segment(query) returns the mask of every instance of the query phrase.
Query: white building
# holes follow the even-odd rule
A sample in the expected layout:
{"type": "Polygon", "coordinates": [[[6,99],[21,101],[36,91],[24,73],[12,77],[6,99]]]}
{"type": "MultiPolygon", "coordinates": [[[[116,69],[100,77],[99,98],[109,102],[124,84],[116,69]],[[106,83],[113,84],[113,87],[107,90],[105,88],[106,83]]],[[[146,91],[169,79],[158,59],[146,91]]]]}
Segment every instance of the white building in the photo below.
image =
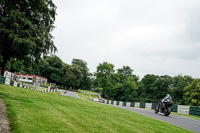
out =
{"type": "Polygon", "coordinates": [[[9,78],[13,80],[15,80],[25,82],[30,82],[35,83],[36,82],[40,83],[47,84],[47,78],[35,75],[23,74],[17,74],[10,72],[6,70],[4,73],[4,77],[9,78]]]}

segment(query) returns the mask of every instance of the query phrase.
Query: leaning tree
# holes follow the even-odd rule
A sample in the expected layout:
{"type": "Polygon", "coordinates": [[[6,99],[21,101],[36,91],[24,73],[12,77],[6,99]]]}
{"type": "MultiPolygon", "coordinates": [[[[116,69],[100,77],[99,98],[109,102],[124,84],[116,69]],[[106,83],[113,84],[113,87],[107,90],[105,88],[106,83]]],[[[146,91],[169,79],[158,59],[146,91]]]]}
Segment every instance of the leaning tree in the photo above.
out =
{"type": "Polygon", "coordinates": [[[54,29],[53,25],[55,20],[56,11],[56,7],[52,1],[53,0],[0,0],[0,66],[3,74],[5,69],[6,63],[12,59],[23,60],[26,62],[38,62],[44,54],[45,55],[55,52],[57,50],[53,42],[53,37],[50,32],[54,29]]]}

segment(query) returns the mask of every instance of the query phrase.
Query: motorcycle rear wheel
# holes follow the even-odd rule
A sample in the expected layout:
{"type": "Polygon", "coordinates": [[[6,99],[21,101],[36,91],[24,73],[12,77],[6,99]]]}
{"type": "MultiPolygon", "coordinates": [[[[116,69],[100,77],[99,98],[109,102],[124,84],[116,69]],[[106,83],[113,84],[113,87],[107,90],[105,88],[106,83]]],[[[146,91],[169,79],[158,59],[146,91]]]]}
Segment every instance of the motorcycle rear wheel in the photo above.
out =
{"type": "Polygon", "coordinates": [[[169,116],[171,112],[171,109],[168,107],[164,109],[164,114],[165,116],[169,116]]]}

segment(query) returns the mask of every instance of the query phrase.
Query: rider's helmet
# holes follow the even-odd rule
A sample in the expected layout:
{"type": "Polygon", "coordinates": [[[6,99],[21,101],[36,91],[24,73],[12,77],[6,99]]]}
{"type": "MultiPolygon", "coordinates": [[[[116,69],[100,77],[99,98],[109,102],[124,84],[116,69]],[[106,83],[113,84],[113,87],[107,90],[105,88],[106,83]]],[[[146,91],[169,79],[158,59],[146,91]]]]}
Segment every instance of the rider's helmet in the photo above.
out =
{"type": "Polygon", "coordinates": [[[167,93],[165,97],[168,97],[170,95],[168,94],[167,93]]]}

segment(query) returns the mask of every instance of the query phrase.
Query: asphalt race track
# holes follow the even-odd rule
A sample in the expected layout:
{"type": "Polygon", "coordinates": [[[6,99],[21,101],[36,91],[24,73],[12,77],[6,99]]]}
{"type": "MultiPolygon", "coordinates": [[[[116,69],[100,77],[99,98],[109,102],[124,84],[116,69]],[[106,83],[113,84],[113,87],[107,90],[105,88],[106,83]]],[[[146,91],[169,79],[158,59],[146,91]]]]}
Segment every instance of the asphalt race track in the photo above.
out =
{"type": "Polygon", "coordinates": [[[67,90],[61,90],[61,95],[68,96],[72,97],[79,98],[73,91],[67,91],[69,90],[65,91],[67,90]]]}
{"type": "Polygon", "coordinates": [[[157,114],[153,112],[155,111],[146,109],[139,108],[127,107],[123,106],[119,106],[111,105],[112,106],[118,107],[124,109],[132,111],[137,113],[140,114],[150,117],[166,122],[183,128],[196,132],[200,133],[200,121],[196,120],[181,116],[177,115],[171,114],[168,116],[164,116],[164,114],[163,113],[159,113],[157,114]]]}

